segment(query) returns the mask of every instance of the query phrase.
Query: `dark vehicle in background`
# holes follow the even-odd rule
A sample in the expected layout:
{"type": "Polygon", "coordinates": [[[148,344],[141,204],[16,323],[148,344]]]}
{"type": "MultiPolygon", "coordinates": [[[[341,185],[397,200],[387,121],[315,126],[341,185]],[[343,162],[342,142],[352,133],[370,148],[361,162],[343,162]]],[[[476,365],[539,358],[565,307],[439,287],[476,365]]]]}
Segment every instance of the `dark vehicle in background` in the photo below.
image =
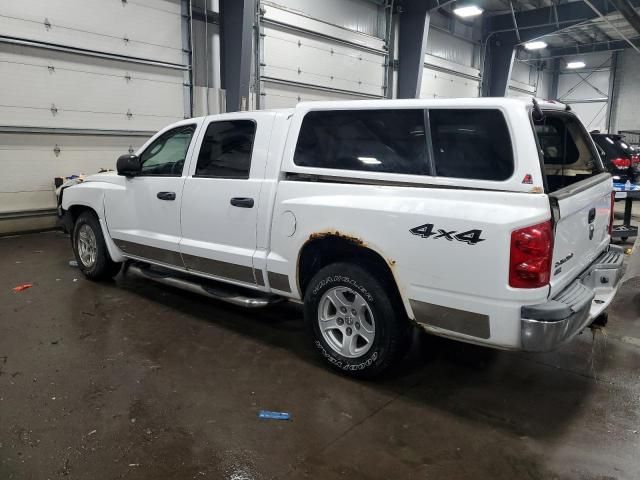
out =
{"type": "Polygon", "coordinates": [[[624,183],[628,180],[632,183],[636,183],[636,179],[640,179],[640,152],[625,142],[623,135],[601,133],[595,130],[591,135],[601,154],[604,164],[613,177],[614,182],[624,183]]]}

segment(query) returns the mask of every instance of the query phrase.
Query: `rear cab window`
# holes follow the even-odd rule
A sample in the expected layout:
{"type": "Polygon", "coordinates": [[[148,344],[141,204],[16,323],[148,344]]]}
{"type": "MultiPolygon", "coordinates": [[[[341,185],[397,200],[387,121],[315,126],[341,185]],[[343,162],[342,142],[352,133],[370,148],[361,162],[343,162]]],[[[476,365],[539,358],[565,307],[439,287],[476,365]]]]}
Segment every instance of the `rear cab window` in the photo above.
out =
{"type": "Polygon", "coordinates": [[[360,171],[498,181],[509,179],[514,174],[514,160],[511,136],[503,113],[497,109],[434,108],[430,109],[390,109],[366,110],[309,111],[303,119],[294,154],[294,163],[299,166],[360,171]]]}
{"type": "Polygon", "coordinates": [[[598,175],[604,171],[600,157],[592,142],[588,132],[580,122],[573,114],[557,111],[546,111],[541,119],[533,120],[535,130],[540,150],[548,193],[552,193],[574,184],[598,175]]]}

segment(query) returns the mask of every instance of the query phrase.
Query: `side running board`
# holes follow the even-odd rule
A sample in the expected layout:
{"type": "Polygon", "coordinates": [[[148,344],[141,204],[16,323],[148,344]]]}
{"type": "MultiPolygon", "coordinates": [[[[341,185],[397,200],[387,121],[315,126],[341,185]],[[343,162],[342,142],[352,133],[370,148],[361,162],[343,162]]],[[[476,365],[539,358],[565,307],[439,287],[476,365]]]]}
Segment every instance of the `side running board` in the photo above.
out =
{"type": "Polygon", "coordinates": [[[202,295],[238,306],[249,308],[263,308],[284,301],[284,298],[243,289],[239,287],[234,286],[183,275],[164,269],[151,268],[135,263],[131,263],[125,270],[125,272],[166,285],[202,295]]]}

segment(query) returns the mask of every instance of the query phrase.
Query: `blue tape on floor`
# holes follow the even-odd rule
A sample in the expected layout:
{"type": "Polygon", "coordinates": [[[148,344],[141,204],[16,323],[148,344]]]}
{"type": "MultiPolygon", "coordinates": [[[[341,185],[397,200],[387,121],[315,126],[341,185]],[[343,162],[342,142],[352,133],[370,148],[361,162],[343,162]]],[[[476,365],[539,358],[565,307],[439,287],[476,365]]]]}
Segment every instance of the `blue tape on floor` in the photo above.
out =
{"type": "Polygon", "coordinates": [[[278,412],[263,410],[261,410],[258,414],[259,418],[265,419],[286,420],[290,420],[290,414],[286,412],[278,412]]]}

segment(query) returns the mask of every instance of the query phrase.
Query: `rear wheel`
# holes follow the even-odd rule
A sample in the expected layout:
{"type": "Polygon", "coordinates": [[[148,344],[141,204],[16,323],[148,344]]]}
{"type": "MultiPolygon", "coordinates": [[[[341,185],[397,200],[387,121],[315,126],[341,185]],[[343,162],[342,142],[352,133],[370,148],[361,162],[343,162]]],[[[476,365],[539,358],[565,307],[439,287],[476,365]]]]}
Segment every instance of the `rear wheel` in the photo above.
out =
{"type": "Polygon", "coordinates": [[[324,359],[334,368],[354,377],[366,378],[378,375],[392,366],[407,350],[410,328],[404,309],[395,292],[393,287],[380,280],[382,276],[374,275],[361,266],[344,263],[337,263],[322,268],[311,280],[305,292],[305,318],[316,347],[324,359]]]}
{"type": "Polygon", "coordinates": [[[98,280],[112,278],[121,270],[121,263],[113,262],[109,255],[98,218],[93,212],[86,211],[79,216],[75,223],[72,235],[72,243],[75,256],[78,266],[87,279],[98,280]]]}

